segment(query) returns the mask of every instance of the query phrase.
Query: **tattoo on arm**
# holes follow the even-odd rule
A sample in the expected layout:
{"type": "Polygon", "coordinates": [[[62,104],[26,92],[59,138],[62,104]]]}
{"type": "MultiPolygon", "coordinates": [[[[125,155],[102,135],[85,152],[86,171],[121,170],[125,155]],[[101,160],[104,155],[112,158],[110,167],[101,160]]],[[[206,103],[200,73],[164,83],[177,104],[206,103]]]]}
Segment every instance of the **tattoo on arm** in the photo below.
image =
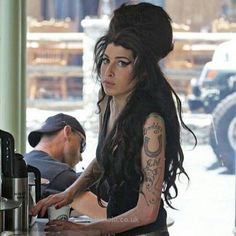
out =
{"type": "Polygon", "coordinates": [[[92,175],[94,180],[96,181],[99,177],[101,174],[101,168],[100,170],[99,166],[97,162],[93,165],[92,171],[92,175]]]}
{"type": "Polygon", "coordinates": [[[159,146],[156,151],[153,151],[149,150],[148,144],[150,140],[150,138],[146,136],[144,138],[144,151],[146,155],[152,158],[152,157],[156,157],[157,156],[161,153],[162,149],[162,139],[161,135],[158,135],[158,140],[159,146]]]}
{"type": "Polygon", "coordinates": [[[150,158],[157,157],[162,151],[162,144],[163,146],[162,139],[163,141],[162,132],[162,127],[157,123],[159,122],[154,122],[153,124],[149,126],[144,128],[144,151],[147,156],[152,157],[150,158]],[[148,137],[148,133],[150,132],[154,132],[152,133],[157,134],[158,145],[157,150],[152,151],[149,147],[150,138],[148,137]]]}
{"type": "Polygon", "coordinates": [[[81,183],[81,189],[83,190],[87,188],[97,180],[100,175],[101,171],[99,167],[97,162],[94,159],[93,163],[90,163],[90,164],[82,174],[81,177],[82,177],[80,181],[81,183]]]}
{"type": "Polygon", "coordinates": [[[160,155],[164,150],[164,145],[163,141],[164,137],[163,126],[162,122],[157,114],[152,113],[149,117],[153,117],[158,119],[151,119],[153,123],[147,122],[144,127],[144,136],[143,147],[145,158],[143,161],[143,168],[144,178],[143,187],[146,193],[145,199],[148,206],[158,204],[160,201],[162,189],[162,179],[163,175],[164,167],[161,163],[162,163],[162,159],[160,155]]]}
{"type": "Polygon", "coordinates": [[[144,176],[144,186],[147,192],[151,193],[151,196],[153,196],[149,199],[146,198],[147,205],[150,205],[158,203],[160,198],[158,194],[156,193],[159,191],[161,191],[160,186],[158,189],[158,184],[160,176],[161,169],[160,164],[160,159],[150,159],[147,161],[147,165],[146,165],[143,170],[144,176]]]}

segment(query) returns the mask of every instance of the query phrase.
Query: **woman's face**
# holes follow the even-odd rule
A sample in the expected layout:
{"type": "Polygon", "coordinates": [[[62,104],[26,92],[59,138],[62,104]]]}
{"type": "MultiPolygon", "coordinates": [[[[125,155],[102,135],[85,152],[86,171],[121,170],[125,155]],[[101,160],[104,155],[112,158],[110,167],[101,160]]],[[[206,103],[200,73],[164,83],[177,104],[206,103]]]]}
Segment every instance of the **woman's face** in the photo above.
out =
{"type": "Polygon", "coordinates": [[[135,80],[133,78],[134,59],[132,51],[121,46],[117,46],[112,43],[107,45],[107,47],[104,53],[102,62],[101,67],[101,80],[104,90],[107,95],[117,97],[121,97],[126,95],[131,92],[135,84],[135,80]]]}

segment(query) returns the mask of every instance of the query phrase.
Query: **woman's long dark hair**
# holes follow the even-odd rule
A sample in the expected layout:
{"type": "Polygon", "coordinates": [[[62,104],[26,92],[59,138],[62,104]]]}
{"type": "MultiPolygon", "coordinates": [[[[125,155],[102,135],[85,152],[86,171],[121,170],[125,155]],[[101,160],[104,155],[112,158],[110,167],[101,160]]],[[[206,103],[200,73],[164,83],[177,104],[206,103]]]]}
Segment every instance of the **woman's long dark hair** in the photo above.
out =
{"type": "MultiPolygon", "coordinates": [[[[183,166],[184,156],[181,146],[180,133],[180,126],[192,133],[196,141],[194,133],[187,127],[183,121],[181,113],[181,101],[163,74],[158,64],[161,58],[163,58],[173,49],[172,40],[172,32],[169,15],[161,8],[148,3],[144,3],[133,6],[129,6],[123,5],[115,11],[108,30],[107,34],[99,39],[95,47],[95,64],[98,77],[100,79],[100,70],[104,52],[108,44],[112,43],[131,50],[135,59],[134,70],[134,78],[136,81],[136,85],[128,100],[126,105],[116,121],[112,130],[106,139],[99,160],[103,172],[98,185],[98,199],[100,203],[101,195],[100,190],[103,182],[110,176],[111,166],[113,162],[112,158],[117,146],[122,150],[123,154],[119,156],[118,177],[122,177],[125,181],[129,182],[132,178],[130,170],[134,168],[135,173],[140,177],[139,185],[145,180],[141,168],[141,148],[143,144],[143,126],[148,115],[153,112],[157,113],[165,120],[166,138],[165,168],[163,192],[166,203],[173,208],[170,200],[178,196],[178,190],[175,182],[177,175],[182,173],[189,178],[183,166]],[[170,188],[173,188],[173,193],[170,188]]],[[[101,103],[106,96],[102,87],[101,91],[102,93],[101,99],[97,103],[99,108],[101,103]]]]}

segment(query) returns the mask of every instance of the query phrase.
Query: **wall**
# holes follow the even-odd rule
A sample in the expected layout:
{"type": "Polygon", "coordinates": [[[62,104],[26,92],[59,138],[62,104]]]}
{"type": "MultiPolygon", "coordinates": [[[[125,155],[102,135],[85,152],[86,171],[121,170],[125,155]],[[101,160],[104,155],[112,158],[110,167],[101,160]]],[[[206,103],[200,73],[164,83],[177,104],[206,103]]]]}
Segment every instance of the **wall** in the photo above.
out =
{"type": "Polygon", "coordinates": [[[166,9],[172,18],[172,20],[176,23],[190,23],[191,21],[191,27],[192,31],[196,31],[203,30],[211,28],[211,22],[221,14],[221,9],[223,2],[222,0],[197,0],[199,1],[193,0],[166,0],[166,9]]]}
{"type": "Polygon", "coordinates": [[[41,19],[41,0],[27,0],[26,3],[27,6],[26,13],[27,16],[30,16],[37,19],[41,19]]]}

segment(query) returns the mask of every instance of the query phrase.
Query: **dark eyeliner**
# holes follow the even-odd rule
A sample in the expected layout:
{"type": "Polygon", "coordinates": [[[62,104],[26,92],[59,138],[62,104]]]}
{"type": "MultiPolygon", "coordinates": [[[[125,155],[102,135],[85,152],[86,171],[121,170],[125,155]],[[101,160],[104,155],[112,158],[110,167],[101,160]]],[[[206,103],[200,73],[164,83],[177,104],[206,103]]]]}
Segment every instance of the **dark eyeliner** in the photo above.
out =
{"type": "Polygon", "coordinates": [[[127,66],[131,64],[131,61],[128,62],[124,61],[120,61],[126,66],[127,66]]]}

